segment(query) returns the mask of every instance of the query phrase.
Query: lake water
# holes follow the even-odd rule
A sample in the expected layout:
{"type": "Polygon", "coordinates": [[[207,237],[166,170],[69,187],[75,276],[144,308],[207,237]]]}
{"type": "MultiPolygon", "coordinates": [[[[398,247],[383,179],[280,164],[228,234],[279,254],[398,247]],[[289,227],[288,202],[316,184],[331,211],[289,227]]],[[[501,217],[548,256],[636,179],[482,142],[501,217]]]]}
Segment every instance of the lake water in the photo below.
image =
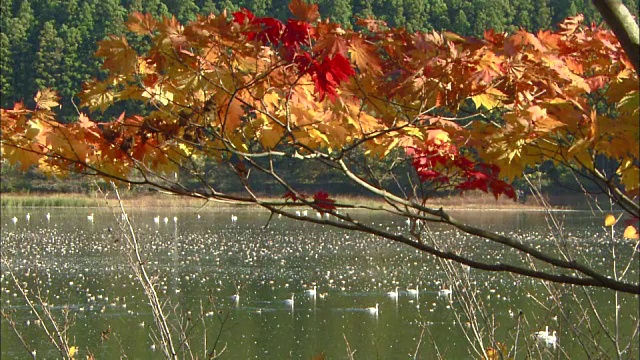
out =
{"type": "MultiPolygon", "coordinates": [[[[478,359],[462,331],[467,323],[459,296],[457,286],[451,297],[439,296],[438,290],[452,285],[438,260],[403,245],[366,235],[279,218],[270,219],[267,212],[244,209],[202,210],[198,219],[194,210],[165,210],[131,211],[129,215],[138,234],[149,273],[157,278],[157,288],[172,320],[179,319],[189,335],[190,350],[199,358],[215,344],[218,351],[225,348],[224,359],[310,359],[323,353],[327,359],[348,359],[348,346],[356,359],[434,359],[439,355],[447,359],[478,359]],[[315,285],[318,294],[314,297],[305,292],[315,285]],[[386,294],[398,287],[397,300],[386,294]],[[378,304],[378,315],[366,310],[378,304]],[[294,295],[293,307],[284,300],[294,295]],[[419,288],[417,296],[407,290],[419,288]]],[[[63,307],[68,306],[73,323],[68,333],[71,344],[79,347],[82,360],[89,349],[99,359],[118,359],[124,354],[131,359],[161,359],[161,350],[152,348],[155,329],[147,299],[123,256],[124,243],[115,214],[108,210],[66,209],[2,209],[2,251],[16,277],[33,293],[39,290],[60,320],[63,307]],[[88,221],[87,214],[94,211],[94,222],[88,221]]],[[[638,316],[638,297],[591,289],[588,298],[582,289],[553,285],[551,294],[540,282],[507,274],[471,270],[468,275],[457,265],[453,267],[469,281],[482,310],[472,310],[481,319],[481,332],[495,331],[495,338],[517,351],[517,358],[588,358],[599,350],[612,355],[616,353],[600,322],[614,334],[617,312],[618,336],[633,343],[622,358],[638,358],[638,338],[631,339],[638,316]],[[546,328],[557,331],[557,347],[548,347],[535,341],[530,334],[546,328]],[[598,311],[600,321],[592,314],[582,315],[590,300],[598,311]],[[590,337],[595,337],[596,343],[584,343],[590,337]]],[[[613,247],[600,217],[587,212],[556,213],[563,226],[566,250],[587,255],[592,267],[611,273],[614,247],[619,269],[634,256],[625,279],[638,281],[638,256],[630,242],[618,241],[613,247]]],[[[458,213],[459,217],[492,230],[507,233],[543,249],[555,248],[545,215],[537,212],[472,211],[458,213]]],[[[9,312],[31,347],[37,349],[38,358],[59,358],[17,291],[6,265],[2,269],[2,309],[9,312]]],[[[430,226],[435,239],[447,247],[479,259],[529,264],[529,260],[509,251],[501,251],[494,245],[439,226],[430,226]]],[[[3,360],[29,357],[5,319],[1,326],[3,360]]],[[[361,214],[367,222],[398,232],[408,232],[403,220],[377,215],[361,214]]],[[[179,353],[190,353],[184,346],[179,353]]]]}

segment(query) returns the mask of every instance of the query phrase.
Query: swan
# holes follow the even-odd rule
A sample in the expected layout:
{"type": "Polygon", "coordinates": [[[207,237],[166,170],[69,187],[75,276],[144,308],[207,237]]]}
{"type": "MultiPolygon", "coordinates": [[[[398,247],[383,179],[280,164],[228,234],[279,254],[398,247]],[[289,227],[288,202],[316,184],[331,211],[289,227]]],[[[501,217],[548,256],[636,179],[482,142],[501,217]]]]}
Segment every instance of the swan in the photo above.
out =
{"type": "Polygon", "coordinates": [[[87,216],[87,220],[93,223],[94,221],[94,215],[95,214],[91,213],[87,216]]]}
{"type": "Polygon", "coordinates": [[[25,217],[27,222],[29,222],[31,217],[30,213],[27,213],[25,217]]]}
{"type": "Polygon", "coordinates": [[[419,292],[419,284],[418,286],[417,284],[415,289],[411,289],[407,288],[407,290],[406,290],[409,295],[417,296],[419,292]]]}
{"type": "Polygon", "coordinates": [[[317,288],[315,284],[313,287],[313,289],[309,289],[305,290],[305,294],[309,295],[307,296],[311,296],[315,297],[317,293],[317,288]]]}
{"type": "Polygon", "coordinates": [[[538,331],[534,333],[534,337],[539,341],[545,343],[545,345],[550,346],[555,348],[557,341],[557,334],[555,330],[551,333],[549,333],[548,326],[545,326],[545,330],[543,331],[538,331]]]}
{"type": "Polygon", "coordinates": [[[155,216],[153,219],[155,224],[159,224],[160,223],[160,219],[159,215],[155,216]]]}
{"type": "Polygon", "coordinates": [[[51,217],[51,215],[52,214],[48,213],[44,216],[46,216],[47,221],[50,221],[51,217]]]}
{"type": "Polygon", "coordinates": [[[366,310],[369,314],[376,315],[378,314],[379,310],[379,305],[377,302],[375,307],[372,307],[366,308],[366,310]]]}
{"type": "Polygon", "coordinates": [[[234,223],[237,221],[238,217],[235,215],[231,215],[231,222],[235,222],[234,223]]]}
{"type": "Polygon", "coordinates": [[[284,300],[284,304],[288,306],[293,307],[294,303],[294,298],[295,294],[293,293],[292,293],[290,298],[284,300]]]}
{"type": "Polygon", "coordinates": [[[386,293],[386,295],[392,298],[393,298],[397,299],[399,294],[398,291],[398,287],[395,287],[395,291],[390,291],[386,293]]]}
{"type": "Polygon", "coordinates": [[[15,215],[13,218],[12,216],[12,221],[14,225],[17,223],[18,219],[15,215]]]}

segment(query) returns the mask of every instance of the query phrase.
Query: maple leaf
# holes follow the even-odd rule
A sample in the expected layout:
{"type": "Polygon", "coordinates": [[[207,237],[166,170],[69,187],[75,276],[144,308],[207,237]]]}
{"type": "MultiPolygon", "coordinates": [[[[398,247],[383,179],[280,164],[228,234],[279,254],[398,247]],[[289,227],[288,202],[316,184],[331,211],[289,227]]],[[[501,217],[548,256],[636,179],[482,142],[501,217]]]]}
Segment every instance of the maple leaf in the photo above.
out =
{"type": "Polygon", "coordinates": [[[98,42],[98,49],[95,54],[95,55],[104,59],[103,68],[109,70],[114,73],[123,74],[128,74],[135,71],[138,63],[137,54],[135,50],[130,47],[125,37],[110,36],[109,38],[98,42]]]}
{"type": "Polygon", "coordinates": [[[328,193],[324,191],[317,191],[313,196],[314,201],[314,205],[320,209],[318,211],[323,214],[326,210],[330,211],[336,209],[335,200],[330,198],[328,193]]]}
{"type": "Polygon", "coordinates": [[[361,72],[367,71],[376,74],[382,74],[382,66],[378,57],[376,56],[374,47],[366,42],[361,36],[353,36],[350,40],[348,48],[349,55],[361,72]]]}
{"type": "Polygon", "coordinates": [[[243,8],[238,11],[232,13],[233,21],[239,24],[242,24],[249,23],[255,19],[255,15],[249,10],[245,8],[243,8]]]}
{"type": "Polygon", "coordinates": [[[36,103],[36,109],[51,110],[51,108],[59,106],[58,100],[59,98],[54,90],[47,88],[42,90],[38,91],[34,99],[36,103]]]}
{"type": "Polygon", "coordinates": [[[342,81],[346,81],[351,76],[355,75],[355,72],[351,66],[350,62],[345,57],[340,54],[336,54],[333,58],[325,58],[319,65],[316,61],[315,66],[309,69],[309,73],[311,73],[314,81],[316,90],[319,95],[319,100],[322,101],[327,94],[330,100],[334,101],[337,94],[336,89],[342,81]]]}
{"type": "Polygon", "coordinates": [[[283,44],[292,55],[296,48],[301,45],[310,45],[310,40],[313,36],[312,32],[312,28],[309,23],[306,22],[289,19],[286,25],[282,35],[281,40],[283,44]]]}
{"type": "Polygon", "coordinates": [[[302,194],[297,194],[291,191],[287,191],[283,196],[284,199],[286,200],[290,200],[294,202],[304,199],[306,197],[302,194]]]}
{"type": "Polygon", "coordinates": [[[473,101],[477,108],[484,107],[489,110],[493,109],[501,105],[501,100],[507,98],[505,94],[498,90],[494,88],[489,88],[484,92],[480,94],[471,97],[472,102],[473,101]]]}
{"type": "Polygon", "coordinates": [[[288,7],[292,14],[294,18],[301,21],[308,22],[312,23],[316,21],[320,18],[320,14],[318,10],[318,5],[308,3],[304,0],[293,0],[289,3],[288,7]]]}
{"type": "Polygon", "coordinates": [[[344,37],[345,31],[341,28],[339,24],[323,22],[316,27],[316,35],[319,40],[313,45],[313,50],[320,58],[331,57],[338,55],[346,56],[348,52],[347,41],[344,37]]]}
{"type": "Polygon", "coordinates": [[[152,35],[156,31],[157,23],[155,19],[149,14],[142,14],[138,12],[134,12],[129,15],[128,19],[125,23],[129,30],[139,35],[152,35]]]}

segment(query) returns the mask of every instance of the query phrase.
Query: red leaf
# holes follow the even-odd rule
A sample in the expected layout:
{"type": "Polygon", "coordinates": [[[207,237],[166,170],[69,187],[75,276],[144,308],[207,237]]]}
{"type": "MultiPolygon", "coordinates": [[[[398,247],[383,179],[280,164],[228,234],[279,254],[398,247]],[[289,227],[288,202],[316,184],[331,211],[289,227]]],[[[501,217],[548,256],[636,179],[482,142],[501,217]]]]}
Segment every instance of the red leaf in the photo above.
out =
{"type": "Polygon", "coordinates": [[[288,50],[293,51],[296,46],[300,45],[310,45],[310,40],[313,36],[312,31],[312,27],[308,23],[291,19],[289,19],[287,23],[284,31],[282,37],[282,43],[288,50]]]}
{"type": "Polygon", "coordinates": [[[235,22],[239,24],[244,24],[245,22],[249,22],[249,23],[254,20],[255,16],[251,11],[245,8],[243,8],[239,11],[235,12],[232,14],[234,21],[235,22]]]}
{"type": "Polygon", "coordinates": [[[336,89],[342,81],[348,80],[349,76],[355,75],[355,71],[353,70],[349,61],[342,54],[337,54],[332,58],[326,58],[319,64],[316,62],[313,67],[309,69],[309,72],[312,76],[314,80],[316,89],[319,94],[319,100],[322,101],[327,94],[331,101],[335,100],[337,94],[336,89]]]}
{"type": "Polygon", "coordinates": [[[319,208],[321,213],[324,212],[321,210],[332,210],[336,209],[335,205],[335,200],[329,198],[329,194],[326,192],[322,191],[318,191],[317,193],[313,195],[314,201],[314,205],[319,208]]]}
{"type": "Polygon", "coordinates": [[[291,191],[287,191],[282,197],[288,200],[293,200],[291,201],[295,202],[304,198],[304,195],[297,195],[291,191]]]}

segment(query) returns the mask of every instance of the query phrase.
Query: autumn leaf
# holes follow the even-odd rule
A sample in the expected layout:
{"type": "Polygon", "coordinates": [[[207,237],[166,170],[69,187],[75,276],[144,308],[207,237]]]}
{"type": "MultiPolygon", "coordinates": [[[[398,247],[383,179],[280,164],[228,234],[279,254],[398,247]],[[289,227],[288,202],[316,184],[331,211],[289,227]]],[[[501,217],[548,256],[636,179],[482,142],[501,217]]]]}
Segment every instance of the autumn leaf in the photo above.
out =
{"type": "Polygon", "coordinates": [[[98,42],[98,49],[95,54],[95,55],[104,59],[103,68],[112,71],[113,73],[128,74],[134,72],[138,63],[136,51],[130,47],[125,37],[110,36],[109,38],[98,42]]]}
{"type": "Polygon", "coordinates": [[[625,228],[623,235],[624,238],[634,240],[638,240],[640,237],[637,230],[634,226],[630,225],[625,228]]]}
{"type": "Polygon", "coordinates": [[[290,200],[294,202],[296,202],[305,198],[306,197],[302,194],[297,194],[291,191],[287,191],[283,196],[284,199],[286,200],[290,200]]]}
{"type": "Polygon", "coordinates": [[[294,0],[289,3],[288,7],[292,14],[295,19],[311,23],[316,22],[320,18],[320,14],[318,10],[318,5],[308,3],[304,0],[294,0]]]}
{"type": "Polygon", "coordinates": [[[605,217],[605,226],[614,226],[617,221],[613,215],[609,214],[605,217]]]}
{"type": "Polygon", "coordinates": [[[484,107],[489,110],[493,109],[501,105],[501,99],[505,99],[506,95],[499,90],[494,88],[490,88],[482,93],[471,97],[471,101],[472,100],[476,106],[476,108],[484,107]]]}
{"type": "Polygon", "coordinates": [[[51,110],[51,108],[59,106],[58,99],[59,99],[55,91],[49,88],[38,91],[34,99],[36,103],[36,109],[51,110]]]}
{"type": "Polygon", "coordinates": [[[382,74],[382,66],[377,56],[376,56],[374,47],[369,44],[360,36],[355,36],[350,39],[348,50],[350,57],[361,71],[371,72],[375,74],[382,74]]]}
{"type": "Polygon", "coordinates": [[[319,212],[323,213],[326,210],[330,211],[336,209],[335,204],[335,200],[330,198],[328,193],[324,191],[317,191],[313,196],[314,201],[314,205],[319,208],[319,212]]]}
{"type": "Polygon", "coordinates": [[[157,23],[151,14],[142,14],[138,12],[134,12],[129,15],[128,21],[124,23],[126,24],[129,30],[139,35],[152,35],[156,29],[157,23]]]}
{"type": "Polygon", "coordinates": [[[77,353],[78,351],[78,347],[76,346],[71,346],[68,353],[70,358],[73,359],[77,353]]]}

